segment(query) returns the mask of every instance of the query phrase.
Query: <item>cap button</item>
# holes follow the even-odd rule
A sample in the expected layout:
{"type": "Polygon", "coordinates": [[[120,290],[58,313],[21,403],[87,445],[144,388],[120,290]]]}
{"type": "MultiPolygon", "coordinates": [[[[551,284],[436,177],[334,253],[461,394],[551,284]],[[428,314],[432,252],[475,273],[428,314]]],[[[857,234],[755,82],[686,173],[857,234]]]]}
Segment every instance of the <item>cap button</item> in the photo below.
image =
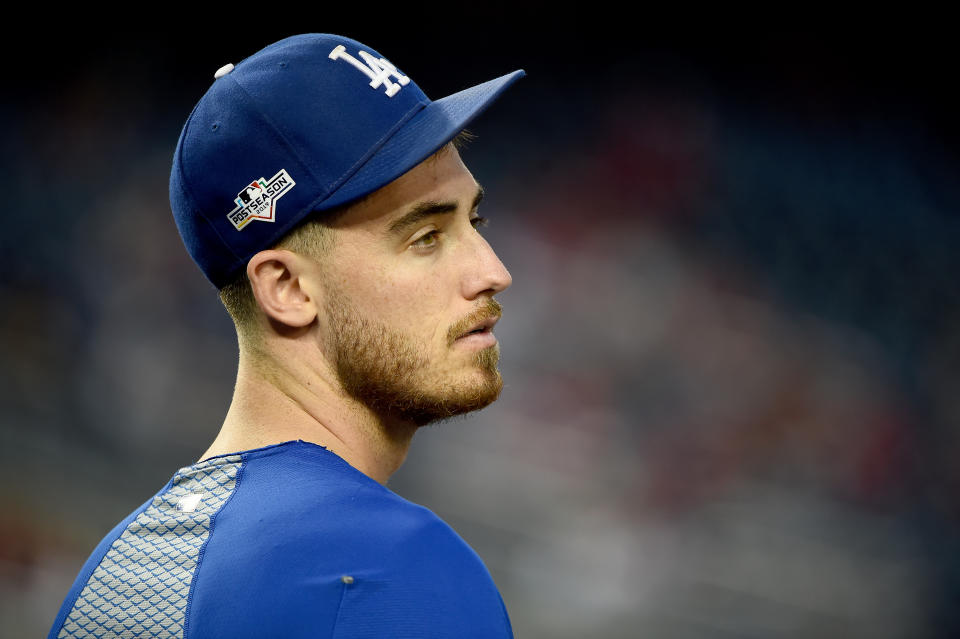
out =
{"type": "Polygon", "coordinates": [[[217,70],[214,75],[214,79],[218,79],[226,75],[231,72],[234,68],[234,64],[228,63],[217,70]]]}

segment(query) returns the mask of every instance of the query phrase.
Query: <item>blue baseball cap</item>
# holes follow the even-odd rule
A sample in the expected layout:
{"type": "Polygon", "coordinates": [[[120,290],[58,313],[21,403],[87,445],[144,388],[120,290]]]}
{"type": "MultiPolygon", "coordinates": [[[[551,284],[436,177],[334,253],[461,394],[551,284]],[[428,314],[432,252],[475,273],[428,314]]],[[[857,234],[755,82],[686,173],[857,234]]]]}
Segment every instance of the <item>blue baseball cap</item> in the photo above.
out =
{"type": "Polygon", "coordinates": [[[365,196],[401,176],[448,143],[525,71],[519,70],[432,102],[415,83],[378,52],[352,39],[330,34],[306,34],[285,38],[234,65],[226,65],[216,72],[214,83],[194,108],[181,133],[173,159],[170,181],[170,199],[175,221],[188,252],[214,286],[221,289],[241,271],[254,254],[271,246],[312,212],[328,210],[365,196]]]}

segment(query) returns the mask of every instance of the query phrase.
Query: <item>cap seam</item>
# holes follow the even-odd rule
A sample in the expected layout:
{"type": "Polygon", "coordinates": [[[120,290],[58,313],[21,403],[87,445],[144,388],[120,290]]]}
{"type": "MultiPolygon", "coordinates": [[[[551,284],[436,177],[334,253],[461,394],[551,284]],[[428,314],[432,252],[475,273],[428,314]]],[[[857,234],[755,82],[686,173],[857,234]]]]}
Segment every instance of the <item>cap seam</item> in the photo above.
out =
{"type": "Polygon", "coordinates": [[[255,99],[236,78],[231,77],[232,74],[227,76],[241,92],[248,105],[253,107],[256,113],[270,128],[283,145],[287,147],[291,153],[295,156],[300,165],[305,169],[316,185],[321,185],[322,183],[313,172],[312,168],[304,159],[306,156],[299,148],[288,139],[259,105],[255,99]]]}
{"type": "Polygon", "coordinates": [[[430,103],[429,99],[426,103],[422,102],[418,102],[406,113],[359,159],[335,181],[327,194],[313,201],[310,206],[311,208],[333,195],[339,188],[382,148],[385,143],[415,115],[425,109],[430,103]]]}
{"type": "MultiPolygon", "coordinates": [[[[185,148],[181,142],[177,151],[179,155],[177,164],[177,168],[180,174],[180,180],[186,195],[189,199],[193,209],[199,213],[199,216],[210,228],[229,254],[235,258],[234,265],[241,260],[241,259],[225,239],[200,206],[192,191],[192,187],[190,183],[187,179],[184,170],[185,162],[184,158],[185,148]]],[[[194,108],[189,117],[184,129],[183,136],[184,141],[187,137],[189,128],[194,124],[194,116],[199,105],[199,102],[194,108]]],[[[233,270],[234,266],[229,270],[233,270]]]]}
{"type": "Polygon", "coordinates": [[[230,255],[236,259],[235,264],[241,261],[241,258],[225,239],[219,231],[216,226],[208,217],[201,207],[197,204],[183,170],[183,151],[181,150],[180,166],[178,167],[181,175],[181,181],[184,185],[184,188],[193,205],[194,210],[198,212],[200,217],[209,227],[230,255]]]}

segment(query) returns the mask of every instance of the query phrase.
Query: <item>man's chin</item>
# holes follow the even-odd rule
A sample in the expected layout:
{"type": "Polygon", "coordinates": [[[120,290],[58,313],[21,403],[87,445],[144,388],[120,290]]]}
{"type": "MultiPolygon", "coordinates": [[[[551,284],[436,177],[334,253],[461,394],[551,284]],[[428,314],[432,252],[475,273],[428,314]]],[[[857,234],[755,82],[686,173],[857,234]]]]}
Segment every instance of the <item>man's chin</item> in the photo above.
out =
{"type": "Polygon", "coordinates": [[[441,397],[423,397],[420,401],[412,403],[401,410],[398,416],[419,426],[442,421],[485,408],[497,400],[502,390],[502,378],[499,371],[481,371],[483,378],[479,383],[473,385],[468,389],[461,389],[441,397]]]}
{"type": "Polygon", "coordinates": [[[350,305],[344,301],[331,302],[328,311],[333,329],[331,350],[335,353],[335,369],[344,391],[356,401],[384,419],[388,423],[400,421],[421,426],[485,408],[499,397],[503,383],[497,365],[499,358],[499,345],[495,344],[468,354],[458,348],[432,358],[423,344],[364,319],[350,310],[350,305]]]}
{"type": "Polygon", "coordinates": [[[499,343],[475,352],[473,360],[475,365],[485,372],[496,375],[499,379],[500,374],[497,368],[500,354],[499,343]]]}

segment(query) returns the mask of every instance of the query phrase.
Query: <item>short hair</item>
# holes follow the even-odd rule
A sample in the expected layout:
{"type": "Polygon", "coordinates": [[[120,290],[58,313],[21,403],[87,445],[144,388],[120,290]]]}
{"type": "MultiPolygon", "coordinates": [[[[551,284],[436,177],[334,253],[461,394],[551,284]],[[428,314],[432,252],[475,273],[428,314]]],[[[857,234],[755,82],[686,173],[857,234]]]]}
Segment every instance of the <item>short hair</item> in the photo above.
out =
{"type": "MultiPolygon", "coordinates": [[[[309,215],[270,248],[286,250],[316,259],[321,259],[334,245],[334,233],[331,223],[367,197],[364,197],[326,211],[317,211],[309,215]]],[[[229,283],[220,289],[219,294],[220,299],[234,323],[242,347],[245,343],[253,345],[260,335],[256,319],[258,306],[244,267],[229,283]]],[[[476,138],[470,131],[463,130],[448,144],[437,150],[430,158],[436,158],[451,146],[460,150],[476,138]]]]}
{"type": "MultiPolygon", "coordinates": [[[[352,202],[346,205],[327,211],[315,212],[309,215],[306,220],[295,227],[270,248],[288,250],[298,254],[320,259],[333,245],[333,233],[329,223],[357,203],[352,202]]],[[[245,267],[226,285],[220,289],[219,296],[221,301],[234,323],[241,343],[250,341],[259,335],[256,318],[257,314],[257,304],[245,267]]]]}

